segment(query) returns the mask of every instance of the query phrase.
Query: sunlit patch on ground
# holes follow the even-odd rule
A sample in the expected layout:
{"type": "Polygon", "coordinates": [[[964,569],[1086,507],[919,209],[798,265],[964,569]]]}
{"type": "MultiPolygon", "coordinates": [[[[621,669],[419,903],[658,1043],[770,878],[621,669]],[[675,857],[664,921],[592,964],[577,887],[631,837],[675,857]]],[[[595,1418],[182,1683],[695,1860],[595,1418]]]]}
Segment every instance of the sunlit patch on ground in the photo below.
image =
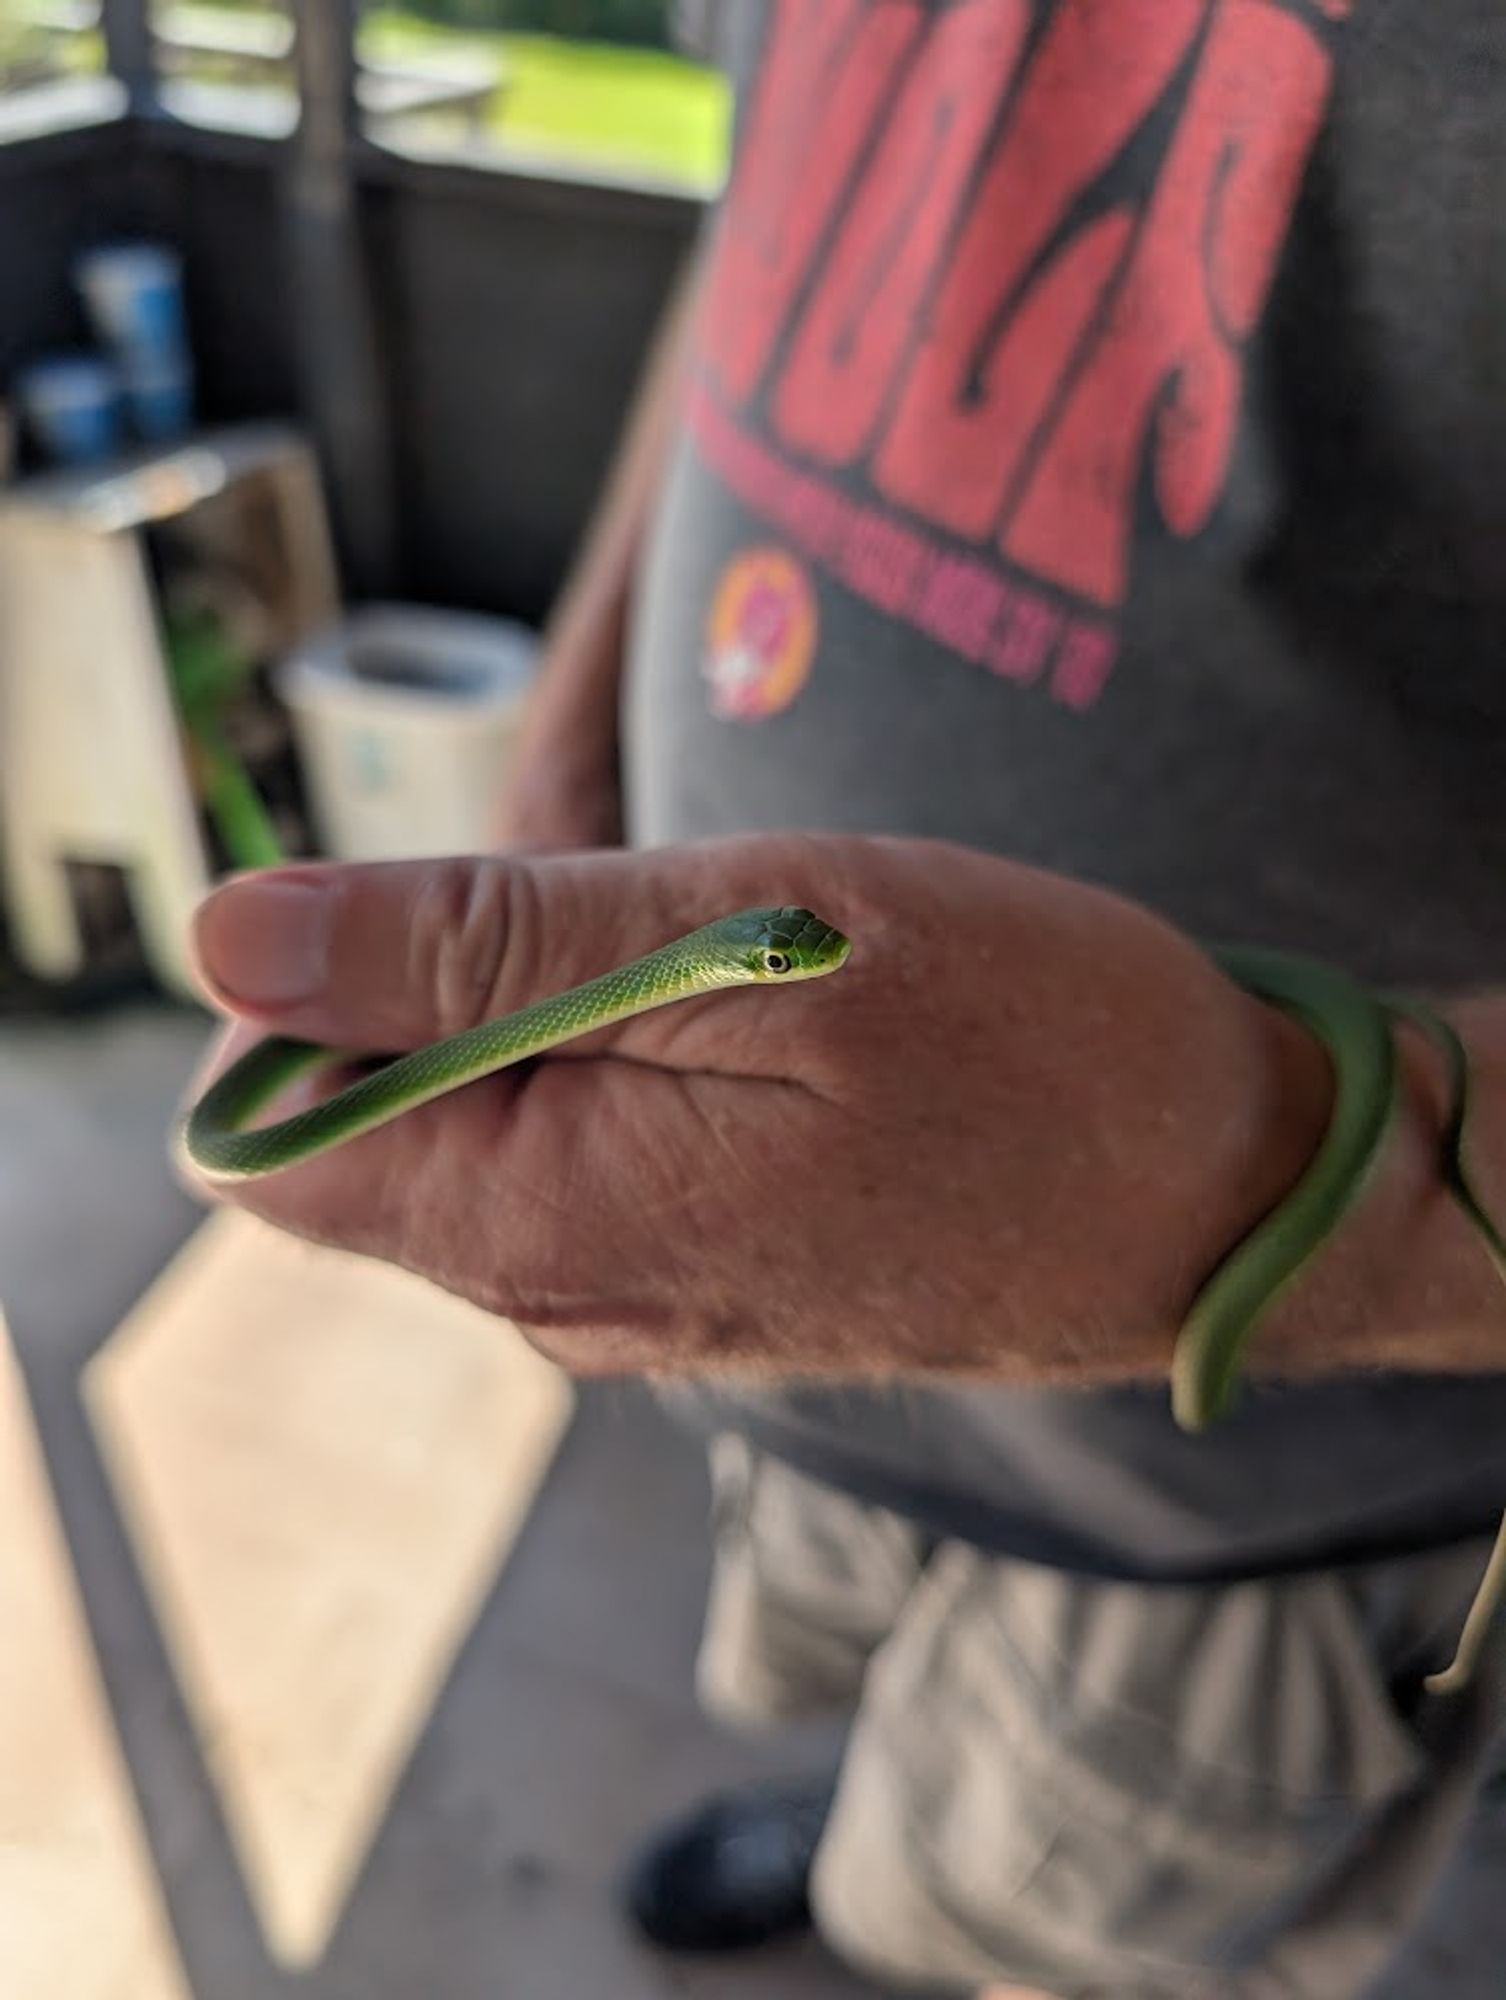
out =
{"type": "Polygon", "coordinates": [[[51,1994],[79,2000],[187,2000],[187,1993],[95,1660],[23,1381],[4,1324],[0,1318],[0,1994],[24,2000],[51,1994]]]}
{"type": "Polygon", "coordinates": [[[86,1369],[87,1404],[273,1956],[292,1967],[316,1963],[467,1630],[529,1509],[570,1414],[570,1387],[506,1325],[394,1270],[295,1243],[234,1212],[207,1223],[86,1369]]]}

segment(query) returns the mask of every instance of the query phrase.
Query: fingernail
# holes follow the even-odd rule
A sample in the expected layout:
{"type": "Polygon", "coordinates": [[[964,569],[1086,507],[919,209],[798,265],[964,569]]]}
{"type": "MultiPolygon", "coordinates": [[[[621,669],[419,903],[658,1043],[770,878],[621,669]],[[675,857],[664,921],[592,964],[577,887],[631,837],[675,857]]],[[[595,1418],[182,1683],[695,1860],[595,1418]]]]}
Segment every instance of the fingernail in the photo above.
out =
{"type": "Polygon", "coordinates": [[[194,928],[195,951],[206,976],[225,998],[263,1006],[288,1005],[314,998],[324,987],[328,970],[330,939],[330,892],[321,885],[303,881],[253,878],[229,885],[213,894],[198,910],[194,928]]]}

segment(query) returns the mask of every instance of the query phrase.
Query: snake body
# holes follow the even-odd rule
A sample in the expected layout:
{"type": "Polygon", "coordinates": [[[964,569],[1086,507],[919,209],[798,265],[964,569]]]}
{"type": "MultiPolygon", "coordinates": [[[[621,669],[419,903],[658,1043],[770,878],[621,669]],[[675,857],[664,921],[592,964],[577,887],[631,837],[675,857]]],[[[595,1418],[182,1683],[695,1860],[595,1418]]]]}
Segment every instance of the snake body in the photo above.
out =
{"type": "MultiPolygon", "coordinates": [[[[1179,1333],[1172,1369],[1173,1414],[1185,1430],[1200,1430],[1226,1410],[1236,1388],[1242,1355],[1270,1303],[1301,1273],[1366,1189],[1400,1097],[1394,1028],[1406,1020],[1433,1040],[1448,1064],[1449,1104],[1439,1148],[1440,1176],[1506,1281],[1506,1238],[1479,1196],[1464,1150],[1468,1110],[1469,1062],[1462,1040],[1443,1016],[1415,1000],[1377,995],[1339,972],[1291,954],[1234,946],[1209,953],[1234,982],[1300,1021],[1325,1046],[1333,1071],[1333,1095],[1328,1128],[1311,1163],[1277,1207],[1226,1256],[1198,1293],[1179,1333]]],[[[1469,1684],[1506,1595],[1506,1518],[1503,1514],[1488,1563],[1467,1615],[1450,1665],[1424,1679],[1433,1694],[1454,1694],[1469,1684]]]]}
{"type": "Polygon", "coordinates": [[[245,1130],[246,1122],[297,1076],[330,1064],[334,1053],[320,1045],[274,1036],[257,1045],[222,1075],[191,1110],[181,1138],[185,1153],[200,1174],[215,1183],[260,1177],[343,1143],[439,1096],[597,1029],[668,1004],[735,985],[789,983],[835,971],[851,949],[845,936],[805,909],[782,907],[746,910],[724,917],[595,979],[399,1057],[320,1103],[271,1125],[245,1130]]]}
{"type": "Polygon", "coordinates": [[[1283,953],[1233,946],[1210,951],[1215,963],[1242,988],[1297,1018],[1325,1046],[1333,1070],[1333,1097],[1328,1128],[1312,1161],[1284,1199],[1227,1255],[1200,1289],[1180,1331],[1172,1368],[1172,1411],[1183,1429],[1199,1430],[1227,1411],[1235,1391],[1244,1352],[1266,1310],[1307,1265],[1356,1202],[1370,1179],[1397,1104],[1399,1063],[1387,1010],[1353,981],[1324,967],[1283,953]]]}
{"type": "MultiPolygon", "coordinates": [[[[392,1060],[319,1104],[266,1126],[246,1130],[250,1120],[294,1078],[339,1059],[322,1045],[271,1037],[248,1052],[213,1084],[188,1114],[180,1139],[187,1158],[206,1180],[231,1182],[269,1174],[338,1145],[436,1097],[596,1029],[658,1007],[735,985],[787,983],[834,973],[849,957],[849,939],[807,909],[787,907],[746,910],[719,919],[598,978],[392,1060]]],[[[1437,1042],[1447,1060],[1452,1100],[1439,1156],[1442,1176],[1506,1278],[1506,1240],[1480,1201],[1463,1154],[1469,1074],[1466,1053],[1450,1025],[1416,1002],[1385,999],[1326,966],[1282,952],[1227,945],[1208,954],[1237,985],[1297,1019],[1325,1046],[1334,1077],[1327,1133],[1294,1187],[1205,1278],[1178,1333],[1172,1369],[1172,1413],[1184,1430],[1199,1431],[1228,1410],[1250,1340],[1275,1300],[1308,1266],[1363,1193],[1378,1159],[1399,1097],[1395,1022],[1407,1018],[1437,1042]]],[[[1451,1692],[1469,1681],[1506,1587],[1505,1521],[1452,1662],[1426,1683],[1435,1692],[1451,1692]]]]}

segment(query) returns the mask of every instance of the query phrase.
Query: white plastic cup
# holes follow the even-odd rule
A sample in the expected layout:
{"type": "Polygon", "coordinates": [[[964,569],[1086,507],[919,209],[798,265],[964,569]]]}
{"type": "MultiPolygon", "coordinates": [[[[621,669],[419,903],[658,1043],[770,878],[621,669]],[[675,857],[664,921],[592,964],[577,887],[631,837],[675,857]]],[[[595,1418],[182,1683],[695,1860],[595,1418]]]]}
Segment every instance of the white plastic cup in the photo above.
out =
{"type": "Polygon", "coordinates": [[[521,718],[538,657],[536,637],[523,626],[468,614],[391,605],[363,608],[291,655],[278,672],[278,689],[287,705],[323,851],[341,860],[377,860],[485,851],[493,842],[496,817],[509,781],[521,718]]]}
{"type": "Polygon", "coordinates": [[[120,442],[119,380],[115,370],[99,357],[82,354],[46,357],[23,371],[16,381],[17,401],[33,437],[46,459],[55,464],[85,464],[104,460],[117,450],[120,442]]]}
{"type": "Polygon", "coordinates": [[[74,274],[97,337],[121,358],[130,357],[142,365],[181,364],[187,360],[188,344],[181,285],[181,258],[165,246],[147,243],[123,243],[100,247],[79,257],[74,274]]]}

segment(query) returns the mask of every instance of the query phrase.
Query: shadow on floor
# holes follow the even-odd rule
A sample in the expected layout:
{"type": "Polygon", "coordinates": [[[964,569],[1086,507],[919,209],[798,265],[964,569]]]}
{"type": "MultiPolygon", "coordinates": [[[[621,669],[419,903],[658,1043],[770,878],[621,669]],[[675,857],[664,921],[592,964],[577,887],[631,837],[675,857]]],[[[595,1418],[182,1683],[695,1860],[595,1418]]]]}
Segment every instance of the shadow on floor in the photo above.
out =
{"type": "MultiPolygon", "coordinates": [[[[58,1027],[0,1023],[0,1287],[87,1627],[193,2000],[415,2000],[859,2000],[868,1991],[812,1946],[726,1963],[672,1964],[636,1947],[616,1916],[611,1888],[625,1854],[644,1830],[720,1782],[798,1768],[830,1750],[822,1731],[763,1747],[733,1742],[707,1726],[692,1702],[691,1667],[706,1567],[704,1470],[698,1451],[636,1388],[600,1387],[587,1392],[522,1535],[459,1652],[317,1967],[297,1977],[277,1973],[78,1393],[84,1365],[201,1219],[167,1172],[163,1133],[206,1035],[199,1016],[148,1006],[58,1027]]],[[[1442,1887],[1422,1931],[1371,2000],[1490,2000],[1506,1957],[1506,1786],[1484,1796],[1471,1853],[1442,1887]]],[[[45,1975],[35,1990],[7,1990],[4,2000],[58,2000],[45,1975]]],[[[127,2000],[113,1980],[67,2000],[127,2000]]]]}
{"type": "MultiPolygon", "coordinates": [[[[643,1832],[718,1783],[795,1768],[830,1752],[830,1732],[814,1731],[771,1745],[738,1744],[712,1730],[693,1705],[691,1669],[706,1567],[706,1479],[698,1451],[636,1387],[598,1386],[585,1394],[528,1522],[439,1695],[318,1966],[297,1977],[276,1972],[78,1390],[82,1367],[201,1219],[168,1174],[162,1135],[204,1040],[204,1022],[190,1012],[148,1007],[55,1027],[6,1023],[0,1034],[0,1287],[102,1680],[193,2000],[268,2000],[280,1993],[339,2000],[667,2000],[855,2000],[868,1991],[811,1945],[728,1963],[673,1964],[637,1947],[616,1915],[612,1886],[627,1851],[643,1832]]],[[[56,2000],[51,1989],[6,2000],[56,2000]]]]}

